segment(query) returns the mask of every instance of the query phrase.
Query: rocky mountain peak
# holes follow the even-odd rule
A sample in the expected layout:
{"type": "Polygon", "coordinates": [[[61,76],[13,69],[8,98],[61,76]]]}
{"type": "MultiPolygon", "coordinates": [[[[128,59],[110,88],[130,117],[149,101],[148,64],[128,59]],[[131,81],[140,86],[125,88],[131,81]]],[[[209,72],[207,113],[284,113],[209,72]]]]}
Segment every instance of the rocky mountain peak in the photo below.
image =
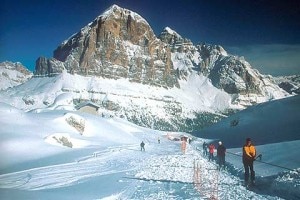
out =
{"type": "MultiPolygon", "coordinates": [[[[55,50],[53,58],[39,58],[36,63],[35,75],[42,75],[51,76],[65,70],[72,74],[79,74],[85,76],[92,76],[101,77],[109,79],[119,79],[124,78],[130,81],[144,84],[168,88],[175,87],[180,87],[179,80],[188,80],[190,75],[203,75],[209,78],[211,82],[215,87],[220,89],[233,96],[235,102],[240,99],[248,101],[250,94],[257,95],[271,99],[282,97],[286,95],[279,87],[275,85],[271,79],[262,75],[241,57],[229,55],[222,46],[218,45],[203,44],[195,45],[188,39],[183,37],[175,31],[168,27],[165,28],[157,38],[151,27],[147,21],[138,14],[130,10],[113,5],[85,27],[65,41],[55,50]]],[[[261,102],[258,98],[246,103],[246,105],[261,102]]]]}
{"type": "Polygon", "coordinates": [[[122,78],[128,78],[130,81],[159,86],[168,87],[178,86],[176,74],[171,61],[171,53],[169,47],[163,42],[156,37],[152,29],[144,18],[132,11],[113,5],[93,21],[60,45],[54,52],[54,57],[51,62],[42,59],[38,59],[39,61],[43,60],[43,62],[37,62],[35,75],[51,75],[52,71],[66,70],[71,73],[96,76],[115,79],[122,78]],[[55,62],[59,67],[50,64],[55,62]]]}
{"type": "Polygon", "coordinates": [[[203,55],[219,55],[228,56],[228,54],[224,48],[220,45],[203,44],[199,45],[197,45],[197,46],[202,53],[203,51],[203,55]]]}
{"type": "Polygon", "coordinates": [[[191,41],[191,40],[184,38],[179,34],[175,31],[168,27],[166,27],[160,34],[159,36],[158,36],[160,40],[168,44],[172,51],[173,52],[185,52],[193,46],[193,44],[191,41]]]}
{"type": "Polygon", "coordinates": [[[108,19],[106,18],[121,19],[119,20],[126,18],[133,19],[134,21],[138,21],[145,24],[149,25],[147,21],[145,19],[135,12],[132,11],[125,8],[122,8],[115,4],[114,4],[105,11],[100,16],[96,18],[96,20],[99,18],[108,19]]]}
{"type": "Polygon", "coordinates": [[[175,40],[183,40],[183,37],[175,31],[173,30],[169,27],[165,27],[163,31],[160,33],[159,38],[163,41],[168,43],[172,43],[175,41],[169,40],[170,41],[164,39],[173,38],[175,40]]]}
{"type": "Polygon", "coordinates": [[[90,28],[97,26],[97,28],[102,28],[98,25],[104,25],[104,27],[108,29],[106,31],[113,35],[116,38],[123,40],[127,40],[131,42],[136,45],[144,45],[148,41],[155,38],[154,33],[147,21],[138,14],[130,10],[120,7],[116,5],[113,5],[91,23],[89,24],[90,28]]]}

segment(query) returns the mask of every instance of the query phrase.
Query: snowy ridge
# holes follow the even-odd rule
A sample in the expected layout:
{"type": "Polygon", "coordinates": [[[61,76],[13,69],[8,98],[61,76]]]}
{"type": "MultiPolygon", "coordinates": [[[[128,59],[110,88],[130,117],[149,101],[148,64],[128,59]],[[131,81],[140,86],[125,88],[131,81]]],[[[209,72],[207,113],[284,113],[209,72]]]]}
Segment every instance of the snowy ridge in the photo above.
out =
{"type": "Polygon", "coordinates": [[[113,14],[117,11],[115,10],[118,10],[118,12],[123,13],[130,14],[130,15],[134,20],[143,22],[144,23],[148,25],[149,25],[147,21],[142,17],[138,14],[137,13],[127,9],[119,7],[118,5],[114,4],[105,11],[99,16],[104,18],[111,17],[116,19],[120,16],[113,14]]]}
{"type": "Polygon", "coordinates": [[[275,82],[280,86],[278,87],[280,87],[285,90],[291,94],[299,94],[300,92],[300,75],[295,75],[291,76],[285,76],[273,77],[275,82]]]}
{"type": "MultiPolygon", "coordinates": [[[[42,97],[43,101],[35,101],[36,97],[28,96],[23,97],[24,104],[20,108],[28,110],[39,108],[43,108],[52,104],[56,95],[60,95],[61,91],[72,93],[75,104],[82,100],[89,100],[99,104],[103,103],[104,96],[113,106],[114,110],[109,111],[118,116],[125,116],[140,125],[150,127],[151,123],[157,124],[154,116],[160,116],[158,128],[166,127],[162,130],[195,130],[195,127],[185,127],[187,116],[192,122],[188,124],[202,124],[196,128],[201,128],[205,117],[201,116],[205,112],[210,112],[209,121],[213,121],[230,110],[243,109],[249,106],[276,99],[284,98],[290,95],[274,84],[271,77],[262,75],[241,57],[230,55],[219,45],[200,44],[196,45],[167,26],[157,38],[149,24],[138,14],[130,10],[113,5],[89,24],[54,51],[54,58],[49,59],[41,58],[36,67],[36,75],[49,76],[67,72],[71,74],[77,74],[89,78],[81,78],[89,82],[90,86],[81,87],[77,90],[73,88],[64,88],[48,97],[42,97]],[[114,82],[117,80],[126,85],[129,95],[124,95],[122,91],[117,91],[120,86],[112,87],[110,92],[100,82],[114,82]],[[132,96],[130,87],[142,88],[132,96]],[[140,98],[149,100],[144,105],[137,101],[140,93],[140,98]],[[93,76],[96,81],[91,81],[93,76]],[[165,112],[166,116],[162,118],[165,112]]],[[[10,93],[11,97],[15,99],[14,94],[10,93]]],[[[8,103],[11,100],[4,100],[8,103]]],[[[18,105],[15,101],[13,105],[18,105]]]]}
{"type": "Polygon", "coordinates": [[[158,87],[131,82],[124,78],[119,80],[73,75],[65,72],[54,77],[33,78],[25,84],[0,93],[1,101],[26,111],[39,112],[43,110],[75,110],[76,105],[80,102],[91,100],[100,105],[101,109],[97,112],[100,114],[104,112],[120,117],[125,116],[129,119],[134,119],[138,116],[144,116],[149,119],[142,125],[150,127],[158,121],[168,123],[175,127],[179,127],[174,121],[174,116],[179,120],[184,121],[188,118],[195,118],[195,113],[201,113],[206,112],[219,117],[224,117],[222,112],[231,108],[230,96],[226,93],[214,87],[207,77],[191,74],[188,80],[180,80],[180,88],[175,87],[170,89],[161,87],[158,87]],[[118,105],[115,110],[107,109],[104,105],[108,102],[118,105]]]}
{"type": "Polygon", "coordinates": [[[165,30],[168,34],[173,35],[179,38],[183,39],[181,35],[180,35],[175,31],[173,30],[169,27],[165,27],[164,32],[165,30]]]}
{"type": "MultiPolygon", "coordinates": [[[[150,26],[148,22],[142,17],[138,14],[130,10],[123,8],[119,7],[118,5],[114,4],[106,10],[105,11],[86,26],[81,29],[80,32],[81,33],[84,35],[89,33],[93,24],[94,23],[98,21],[102,18],[104,20],[108,18],[112,18],[119,19],[121,15],[117,15],[115,14],[116,12],[120,13],[124,13],[129,15],[135,20],[138,22],[141,22],[150,26]]],[[[62,45],[63,45],[67,44],[70,40],[74,40],[75,36],[79,34],[77,33],[75,33],[62,43],[62,45]]]]}
{"type": "Polygon", "coordinates": [[[8,62],[4,62],[0,63],[0,90],[4,90],[8,88],[12,88],[13,87],[21,84],[25,82],[30,79],[33,75],[32,72],[31,72],[25,68],[22,64],[18,62],[14,63],[10,62],[6,61],[8,62]]]}

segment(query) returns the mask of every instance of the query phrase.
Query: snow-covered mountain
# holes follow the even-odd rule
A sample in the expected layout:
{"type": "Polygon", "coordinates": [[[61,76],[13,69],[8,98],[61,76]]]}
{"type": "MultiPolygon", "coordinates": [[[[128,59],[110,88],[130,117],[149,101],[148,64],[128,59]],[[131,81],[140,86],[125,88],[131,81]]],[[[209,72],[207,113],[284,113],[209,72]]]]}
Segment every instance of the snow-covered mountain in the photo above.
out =
{"type": "Polygon", "coordinates": [[[25,84],[0,93],[1,101],[28,111],[41,108],[58,109],[68,104],[70,109],[84,101],[91,101],[98,104],[101,108],[99,112],[109,112],[116,116],[121,116],[137,124],[162,130],[185,130],[190,131],[199,129],[217,121],[229,112],[267,101],[286,97],[290,95],[276,85],[270,76],[265,76],[261,74],[242,58],[228,54],[221,46],[204,44],[195,45],[189,40],[182,37],[172,29],[166,27],[160,35],[156,37],[148,22],[138,14],[132,11],[114,5],[97,18],[61,44],[54,52],[53,58],[38,58],[35,70],[35,77],[25,84]],[[59,101],[63,97],[68,97],[68,101],[59,101]]]}
{"type": "Polygon", "coordinates": [[[4,90],[21,84],[25,82],[30,79],[33,75],[33,73],[31,72],[24,66],[20,63],[18,62],[15,63],[6,61],[7,62],[4,62],[0,63],[0,90],[4,90]]]}
{"type": "Polygon", "coordinates": [[[35,75],[49,75],[59,73],[66,69],[69,73],[73,73],[83,75],[90,75],[113,79],[125,78],[132,82],[136,82],[149,85],[167,87],[180,87],[179,80],[188,80],[190,76],[201,73],[209,78],[214,86],[233,96],[232,102],[246,106],[272,99],[281,98],[287,95],[273,82],[271,77],[262,75],[241,57],[230,55],[219,45],[195,45],[188,39],[184,38],[167,26],[157,38],[148,22],[138,14],[132,11],[114,5],[97,18],[61,44],[54,52],[54,57],[50,59],[43,58],[39,58],[37,62],[35,75]]]}
{"type": "Polygon", "coordinates": [[[214,45],[202,44],[194,46],[191,41],[180,36],[179,34],[167,27],[160,35],[160,39],[165,42],[168,43],[172,53],[171,55],[174,66],[181,78],[188,79],[189,75],[196,72],[209,78],[214,86],[221,90],[222,90],[231,95],[231,103],[246,107],[252,105],[266,101],[281,98],[285,96],[286,92],[280,89],[275,83],[272,76],[267,76],[260,74],[258,70],[254,69],[243,57],[236,56],[228,54],[221,45],[214,45]]]}
{"type": "Polygon", "coordinates": [[[294,75],[290,76],[284,76],[274,77],[275,83],[279,85],[279,87],[280,87],[291,94],[300,94],[300,75],[294,75]]]}

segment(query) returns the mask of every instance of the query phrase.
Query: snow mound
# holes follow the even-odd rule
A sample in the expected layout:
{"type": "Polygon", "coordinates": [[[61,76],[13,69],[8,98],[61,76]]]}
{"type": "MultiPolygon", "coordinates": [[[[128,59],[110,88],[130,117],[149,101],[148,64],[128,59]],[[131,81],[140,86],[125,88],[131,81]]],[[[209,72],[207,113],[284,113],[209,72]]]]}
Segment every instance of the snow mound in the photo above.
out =
{"type": "Polygon", "coordinates": [[[85,128],[85,119],[81,116],[76,114],[70,113],[66,113],[64,117],[66,121],[69,125],[73,127],[82,135],[83,135],[85,128]]]}
{"type": "Polygon", "coordinates": [[[72,137],[68,134],[64,133],[54,133],[56,134],[51,134],[51,135],[45,138],[45,142],[49,143],[49,144],[57,146],[61,146],[71,148],[82,148],[88,146],[89,144],[87,141],[74,138],[70,138],[72,137]]]}
{"type": "Polygon", "coordinates": [[[52,107],[63,106],[61,105],[70,106],[74,106],[73,103],[73,97],[72,93],[63,93],[59,95],[55,98],[53,105],[52,106],[52,107]]]}
{"type": "Polygon", "coordinates": [[[300,189],[299,191],[300,183],[300,168],[299,168],[292,171],[280,173],[278,177],[275,180],[273,184],[273,189],[280,193],[284,194],[286,196],[290,196],[291,200],[292,199],[300,198],[300,189]]]}

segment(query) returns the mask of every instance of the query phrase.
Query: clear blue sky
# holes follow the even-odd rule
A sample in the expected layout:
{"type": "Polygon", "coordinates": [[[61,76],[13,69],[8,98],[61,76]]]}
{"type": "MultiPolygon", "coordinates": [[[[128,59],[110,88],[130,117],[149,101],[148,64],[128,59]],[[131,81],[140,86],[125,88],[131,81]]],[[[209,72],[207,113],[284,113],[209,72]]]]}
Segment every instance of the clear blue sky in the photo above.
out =
{"type": "Polygon", "coordinates": [[[138,13],[147,20],[157,36],[167,25],[184,37],[191,39],[194,44],[203,42],[222,45],[229,53],[242,56],[254,67],[266,74],[280,75],[300,74],[300,1],[296,0],[283,1],[279,0],[226,0],[129,0],[5,0],[1,2],[0,13],[1,26],[0,41],[0,62],[7,61],[20,62],[33,71],[36,59],[40,56],[52,57],[54,51],[59,44],[93,20],[114,3],[138,13]]]}

